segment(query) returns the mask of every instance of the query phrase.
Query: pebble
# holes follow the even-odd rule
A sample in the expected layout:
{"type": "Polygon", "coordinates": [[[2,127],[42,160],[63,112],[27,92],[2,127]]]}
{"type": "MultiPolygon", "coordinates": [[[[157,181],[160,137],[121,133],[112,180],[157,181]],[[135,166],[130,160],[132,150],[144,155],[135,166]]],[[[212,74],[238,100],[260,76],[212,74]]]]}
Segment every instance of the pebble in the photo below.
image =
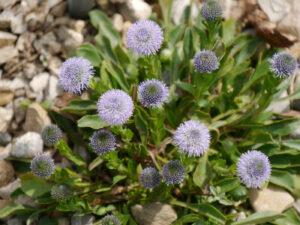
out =
{"type": "Polygon", "coordinates": [[[121,14],[115,13],[113,16],[112,20],[114,28],[119,32],[121,32],[123,29],[123,25],[124,23],[123,18],[121,14]]]}
{"type": "Polygon", "coordinates": [[[149,19],[152,13],[152,10],[150,5],[142,0],[128,0],[120,6],[120,11],[123,16],[126,20],[131,20],[129,21],[134,22],[137,20],[149,19]]]}
{"type": "Polygon", "coordinates": [[[250,189],[249,195],[250,199],[250,202],[255,212],[260,212],[269,210],[274,211],[276,211],[280,213],[294,205],[294,199],[288,192],[281,188],[271,185],[268,186],[268,187],[261,190],[257,189],[250,189]]]}
{"type": "Polygon", "coordinates": [[[4,133],[6,132],[13,117],[13,110],[12,103],[10,103],[5,107],[0,107],[0,132],[4,133]]]}
{"type": "Polygon", "coordinates": [[[17,39],[17,36],[8,32],[0,31],[0,48],[6,46],[11,45],[12,47],[17,39]]]}
{"type": "Polygon", "coordinates": [[[40,133],[44,127],[45,126],[52,123],[51,122],[51,121],[46,110],[37,103],[31,103],[27,110],[26,116],[25,123],[23,126],[24,130],[27,131],[31,131],[35,132],[40,133]]]}
{"type": "Polygon", "coordinates": [[[60,85],[57,77],[53,76],[50,76],[49,81],[49,83],[46,94],[46,99],[49,100],[53,100],[58,96],[63,93],[63,90],[60,85]]]}
{"type": "Polygon", "coordinates": [[[13,143],[11,155],[18,158],[33,158],[36,154],[44,152],[43,151],[43,142],[41,137],[39,133],[33,132],[27,132],[27,133],[23,135],[20,137],[18,137],[15,143],[13,143]]]}
{"type": "Polygon", "coordinates": [[[31,50],[32,46],[32,44],[36,38],[37,35],[36,34],[32,32],[27,31],[23,33],[22,33],[18,39],[16,44],[16,48],[20,51],[26,51],[31,50]]]}
{"type": "Polygon", "coordinates": [[[28,79],[31,79],[36,75],[37,71],[36,71],[37,69],[35,64],[33,63],[26,63],[28,64],[24,65],[23,72],[24,72],[24,76],[28,79]]]}
{"type": "MultiPolygon", "coordinates": [[[[290,102],[289,100],[286,100],[282,101],[274,101],[270,104],[266,110],[267,111],[273,111],[274,113],[278,113],[278,114],[282,113],[287,112],[290,110],[290,102]]],[[[285,91],[280,95],[279,99],[282,98],[287,97],[288,95],[287,91],[285,91]]],[[[274,100],[276,100],[275,98],[274,100]]]]}
{"type": "Polygon", "coordinates": [[[2,106],[7,104],[13,100],[14,94],[15,93],[8,91],[4,91],[6,92],[0,92],[0,106],[2,106]]]}
{"type": "Polygon", "coordinates": [[[36,100],[37,102],[41,102],[42,101],[44,96],[43,97],[43,92],[46,88],[48,85],[49,77],[50,77],[49,73],[45,72],[40,74],[39,74],[35,76],[34,77],[29,84],[29,85],[34,92],[37,93],[37,97],[36,100]]]}
{"type": "Polygon", "coordinates": [[[136,221],[139,225],[170,225],[175,221],[177,220],[177,215],[175,211],[171,206],[171,205],[158,202],[154,202],[156,203],[152,203],[143,205],[137,204],[131,207],[131,211],[136,221]]]}
{"type": "Polygon", "coordinates": [[[10,28],[12,19],[14,17],[14,13],[10,10],[4,10],[4,11],[0,13],[0,29],[6,29],[10,28]]]}
{"type": "Polygon", "coordinates": [[[60,68],[62,64],[62,62],[60,58],[56,57],[52,57],[49,61],[48,66],[47,66],[51,73],[52,74],[56,75],[57,76],[58,76],[60,68]]]}
{"type": "Polygon", "coordinates": [[[17,178],[16,180],[3,187],[0,188],[0,197],[2,197],[4,199],[10,199],[10,197],[11,193],[15,191],[17,189],[21,187],[21,182],[20,178],[17,178]]]}
{"type": "MultiPolygon", "coordinates": [[[[172,5],[171,14],[172,21],[173,21],[175,25],[181,24],[183,15],[186,9],[186,8],[190,6],[190,0],[174,0],[172,5]]],[[[200,8],[199,5],[194,2],[192,9],[192,23],[194,24],[199,13],[200,8]]]]}
{"type": "Polygon", "coordinates": [[[13,6],[18,0],[0,0],[0,10],[2,10],[13,6]]]}
{"type": "Polygon", "coordinates": [[[5,186],[14,180],[14,170],[12,164],[4,160],[0,160],[0,169],[1,167],[0,174],[0,188],[5,186]]]}
{"type": "Polygon", "coordinates": [[[260,7],[267,15],[272,22],[278,22],[282,20],[290,11],[290,5],[288,4],[286,4],[286,0],[257,0],[258,3],[260,7]]]}
{"type": "Polygon", "coordinates": [[[95,217],[93,215],[89,215],[79,216],[73,215],[71,219],[71,225],[93,225],[94,220],[95,222],[95,217]]]}
{"type": "Polygon", "coordinates": [[[5,148],[1,146],[0,147],[0,160],[3,160],[9,157],[11,153],[12,145],[10,142],[5,148]]]}
{"type": "Polygon", "coordinates": [[[66,27],[64,26],[60,26],[58,33],[59,39],[64,42],[64,46],[69,50],[71,49],[75,49],[81,44],[82,44],[84,39],[82,34],[66,27]]]}
{"type": "Polygon", "coordinates": [[[24,78],[20,76],[21,77],[17,76],[19,77],[14,78],[10,85],[10,89],[15,90],[19,89],[24,88],[27,86],[27,82],[24,78]]]}
{"type": "Polygon", "coordinates": [[[0,144],[1,146],[5,146],[9,143],[11,142],[12,138],[10,134],[8,133],[0,133],[0,144]]]}
{"type": "Polygon", "coordinates": [[[10,27],[11,27],[11,31],[16,34],[20,34],[26,31],[27,27],[26,23],[25,22],[23,17],[23,13],[18,13],[20,14],[15,15],[12,17],[10,27]]]}
{"type": "Polygon", "coordinates": [[[62,17],[64,13],[66,10],[67,6],[67,2],[62,2],[58,4],[51,9],[51,14],[54,16],[58,17],[62,17]]]}
{"type": "Polygon", "coordinates": [[[9,45],[1,48],[0,49],[0,65],[5,63],[12,59],[13,59],[13,58],[18,56],[18,50],[12,46],[9,45]]]}
{"type": "Polygon", "coordinates": [[[15,99],[14,100],[14,114],[16,123],[19,124],[20,122],[24,120],[26,112],[23,108],[19,106],[20,102],[24,101],[26,99],[23,97],[19,97],[15,99]]]}

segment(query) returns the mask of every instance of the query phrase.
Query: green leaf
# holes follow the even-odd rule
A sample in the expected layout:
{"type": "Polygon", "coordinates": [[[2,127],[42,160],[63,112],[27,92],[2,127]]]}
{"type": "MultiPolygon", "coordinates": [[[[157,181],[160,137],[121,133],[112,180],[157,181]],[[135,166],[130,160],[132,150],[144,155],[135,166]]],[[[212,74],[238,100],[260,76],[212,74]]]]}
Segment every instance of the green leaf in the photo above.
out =
{"type": "Polygon", "coordinates": [[[45,179],[39,178],[35,176],[31,173],[28,173],[20,177],[21,178],[21,182],[22,184],[21,189],[26,195],[30,197],[35,198],[39,197],[48,192],[50,192],[51,188],[52,188],[52,184],[48,183],[45,179]]]}
{"type": "Polygon", "coordinates": [[[112,212],[110,211],[116,210],[116,207],[115,206],[110,204],[110,205],[105,206],[101,205],[98,205],[94,207],[93,212],[93,213],[97,215],[102,216],[106,214],[112,212]]]}
{"type": "Polygon", "coordinates": [[[300,150],[300,140],[284,140],[282,143],[283,145],[294,149],[300,150]]]}
{"type": "Polygon", "coordinates": [[[282,214],[285,216],[285,217],[277,219],[276,220],[272,222],[272,224],[281,225],[299,225],[300,223],[300,219],[297,212],[296,212],[294,208],[291,208],[289,209],[282,214]]]}
{"type": "Polygon", "coordinates": [[[272,170],[271,176],[270,178],[270,182],[284,188],[288,190],[292,193],[294,192],[294,180],[292,176],[289,172],[276,170],[272,170]]]}
{"type": "Polygon", "coordinates": [[[25,206],[21,204],[15,204],[13,205],[7,206],[3,209],[0,212],[0,219],[3,219],[9,216],[19,214],[26,214],[35,211],[36,209],[26,206],[25,206]]]}
{"type": "Polygon", "coordinates": [[[235,38],[236,24],[236,20],[232,19],[229,19],[222,23],[222,38],[225,45],[226,46],[230,46],[233,42],[235,38]]]}
{"type": "Polygon", "coordinates": [[[175,82],[177,86],[193,95],[194,95],[196,90],[195,89],[191,84],[185,82],[177,81],[175,82]]]}
{"type": "Polygon", "coordinates": [[[187,28],[185,31],[183,42],[183,50],[185,58],[187,61],[192,57],[193,53],[193,39],[192,32],[190,28],[187,28]]]}
{"type": "Polygon", "coordinates": [[[93,66],[98,67],[99,67],[101,63],[101,59],[99,54],[98,53],[96,49],[96,47],[91,44],[83,44],[79,46],[77,50],[77,55],[87,59],[90,61],[93,66]]]}
{"type": "Polygon", "coordinates": [[[66,142],[62,140],[60,140],[55,146],[59,151],[61,155],[66,157],[68,159],[74,163],[78,166],[86,166],[86,162],[84,160],[81,156],[77,154],[72,152],[72,151],[66,142]]]}
{"type": "Polygon", "coordinates": [[[124,175],[115,175],[117,176],[113,177],[113,182],[112,186],[113,186],[122,180],[123,180],[128,176],[124,175]]]}
{"type": "Polygon", "coordinates": [[[209,179],[210,176],[211,178],[210,169],[210,168],[207,161],[207,154],[204,154],[199,160],[198,164],[195,171],[193,175],[193,180],[196,185],[201,188],[203,188],[205,184],[209,179]]]}
{"type": "Polygon", "coordinates": [[[170,37],[170,44],[173,46],[179,41],[181,36],[183,32],[184,25],[182,24],[180,24],[176,26],[170,31],[169,39],[170,37]]]}
{"type": "Polygon", "coordinates": [[[108,73],[112,75],[114,79],[115,79],[123,90],[127,92],[129,91],[129,86],[126,78],[124,73],[120,67],[116,65],[112,65],[111,63],[105,62],[105,63],[108,73]]]}
{"type": "Polygon", "coordinates": [[[221,191],[225,193],[230,191],[236,188],[240,185],[240,182],[238,178],[226,178],[222,180],[215,184],[214,186],[219,187],[220,187],[221,191]]]}
{"type": "Polygon", "coordinates": [[[115,54],[118,60],[122,66],[123,67],[125,68],[129,63],[130,65],[130,59],[127,53],[124,51],[123,47],[119,44],[114,48],[115,54]]]}
{"type": "Polygon", "coordinates": [[[79,119],[77,123],[78,123],[78,127],[86,127],[91,128],[96,130],[109,126],[109,124],[101,120],[98,114],[94,115],[88,115],[84,116],[80,119],[79,119]]]}
{"type": "Polygon", "coordinates": [[[197,222],[202,219],[202,216],[201,216],[197,214],[189,214],[181,217],[177,220],[176,221],[173,225],[181,225],[187,223],[197,222]]]}
{"type": "Polygon", "coordinates": [[[82,114],[87,112],[88,111],[97,110],[97,106],[95,101],[90,100],[86,100],[77,99],[70,101],[66,107],[60,110],[62,112],[66,112],[74,114],[82,115],[82,114]]]}
{"type": "Polygon", "coordinates": [[[261,212],[255,213],[242,220],[232,223],[232,225],[238,225],[255,224],[262,224],[268,222],[270,222],[276,219],[284,217],[285,216],[277,212],[273,211],[263,211],[265,212],[261,212]]]}
{"type": "Polygon", "coordinates": [[[87,207],[85,202],[82,198],[75,196],[74,196],[69,199],[70,200],[64,201],[60,201],[56,208],[57,210],[65,212],[72,211],[74,212],[79,211],[85,210],[87,207]]]}
{"type": "Polygon", "coordinates": [[[243,62],[247,60],[255,53],[257,48],[262,42],[260,38],[256,38],[248,42],[241,50],[236,56],[236,63],[237,65],[242,63],[243,62]]]}
{"type": "Polygon", "coordinates": [[[88,169],[90,170],[88,171],[91,171],[102,163],[103,163],[104,160],[103,159],[101,156],[98,156],[97,158],[92,161],[89,165],[88,169]]]}

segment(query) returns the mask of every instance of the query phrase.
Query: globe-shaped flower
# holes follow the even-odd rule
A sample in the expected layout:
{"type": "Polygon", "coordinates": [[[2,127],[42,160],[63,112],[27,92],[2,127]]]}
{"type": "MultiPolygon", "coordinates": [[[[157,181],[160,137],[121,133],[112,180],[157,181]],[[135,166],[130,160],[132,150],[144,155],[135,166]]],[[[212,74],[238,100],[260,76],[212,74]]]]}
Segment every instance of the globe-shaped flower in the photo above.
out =
{"type": "Polygon", "coordinates": [[[163,40],[163,32],[159,25],[156,23],[150,20],[140,20],[131,25],[128,31],[126,36],[127,42],[128,47],[138,54],[141,55],[146,55],[155,54],[161,47],[163,40]]]}
{"type": "Polygon", "coordinates": [[[268,61],[271,63],[270,70],[274,72],[276,77],[285,78],[290,76],[296,73],[298,69],[298,65],[296,59],[291,55],[287,53],[283,52],[282,53],[274,54],[272,58],[268,61]]]}
{"type": "Polygon", "coordinates": [[[65,91],[71,93],[75,94],[79,94],[88,87],[90,80],[92,77],[94,72],[93,67],[90,62],[86,59],[81,57],[72,57],[65,61],[62,65],[59,71],[59,82],[65,91]]]}
{"type": "Polygon", "coordinates": [[[240,178],[243,184],[250,188],[259,188],[269,179],[271,172],[271,166],[268,157],[260,151],[253,150],[242,154],[237,163],[237,169],[238,175],[240,178]]]}
{"type": "Polygon", "coordinates": [[[104,129],[96,131],[95,131],[91,137],[90,138],[90,145],[93,149],[94,151],[100,155],[107,153],[116,149],[116,139],[114,135],[109,131],[103,130],[104,129]]]}
{"type": "Polygon", "coordinates": [[[51,190],[51,194],[52,198],[56,200],[57,201],[62,201],[67,200],[73,195],[73,191],[71,187],[69,185],[65,184],[57,184],[53,186],[51,190]]]}
{"type": "Polygon", "coordinates": [[[208,1],[204,3],[203,7],[201,9],[201,13],[202,17],[206,20],[215,20],[221,17],[223,12],[221,5],[217,1],[213,0],[208,0],[208,1]]]}
{"type": "Polygon", "coordinates": [[[30,168],[34,175],[41,178],[48,178],[53,174],[55,166],[54,163],[54,161],[50,156],[42,154],[38,154],[32,159],[30,168]]]}
{"type": "Polygon", "coordinates": [[[219,68],[218,63],[218,59],[215,54],[215,53],[209,50],[202,50],[195,55],[193,59],[195,68],[195,71],[199,71],[202,73],[213,73],[211,72],[219,68]]]}
{"type": "Polygon", "coordinates": [[[106,215],[101,221],[101,225],[122,225],[122,223],[116,216],[112,215],[106,215]]]}
{"type": "Polygon", "coordinates": [[[62,132],[60,128],[57,125],[53,124],[49,124],[51,125],[47,125],[42,129],[41,136],[42,138],[44,143],[49,145],[53,145],[57,143],[62,136],[62,132]]]}
{"type": "Polygon", "coordinates": [[[120,125],[124,124],[132,115],[134,109],[134,105],[132,100],[130,96],[128,94],[121,90],[110,90],[106,92],[99,98],[98,103],[98,109],[99,117],[104,121],[111,125],[117,126],[120,125]]]}
{"type": "Polygon", "coordinates": [[[180,124],[175,133],[173,143],[183,152],[188,154],[188,156],[199,156],[203,154],[209,149],[210,141],[211,138],[210,133],[206,126],[198,121],[194,120],[190,120],[180,124]]]}
{"type": "Polygon", "coordinates": [[[141,83],[138,88],[138,98],[140,102],[144,105],[148,107],[158,108],[158,107],[162,106],[162,104],[168,100],[169,92],[169,90],[165,83],[155,79],[150,79],[152,80],[147,80],[141,83]]]}
{"type": "Polygon", "coordinates": [[[185,176],[185,168],[180,162],[173,160],[171,160],[171,161],[163,165],[162,172],[163,178],[164,180],[167,185],[172,184],[181,183],[183,180],[185,176]]]}
{"type": "Polygon", "coordinates": [[[149,189],[154,188],[158,186],[161,180],[159,173],[154,167],[148,167],[144,169],[143,170],[141,174],[141,181],[144,187],[149,189]]]}

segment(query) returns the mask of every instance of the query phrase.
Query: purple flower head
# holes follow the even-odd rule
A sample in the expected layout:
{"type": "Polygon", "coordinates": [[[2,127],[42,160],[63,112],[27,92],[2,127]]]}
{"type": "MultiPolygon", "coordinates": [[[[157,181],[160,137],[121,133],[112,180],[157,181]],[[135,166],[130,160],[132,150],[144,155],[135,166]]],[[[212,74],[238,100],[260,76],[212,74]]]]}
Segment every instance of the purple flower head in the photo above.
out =
{"type": "Polygon", "coordinates": [[[268,157],[260,151],[252,150],[242,154],[237,163],[237,169],[238,175],[240,178],[243,184],[250,188],[261,188],[262,185],[269,179],[271,172],[271,166],[268,157]]]}
{"type": "Polygon", "coordinates": [[[195,68],[195,71],[199,71],[202,73],[213,73],[211,72],[219,68],[218,63],[218,59],[215,54],[215,53],[209,50],[202,50],[195,55],[193,59],[195,68]]]}
{"type": "Polygon", "coordinates": [[[167,163],[163,165],[162,172],[163,178],[165,182],[167,185],[179,183],[183,183],[182,182],[185,176],[185,168],[180,162],[173,160],[172,160],[167,163]]]}
{"type": "Polygon", "coordinates": [[[290,76],[294,74],[298,71],[298,65],[296,59],[291,55],[287,53],[283,52],[282,53],[278,53],[273,55],[272,59],[269,60],[270,64],[271,62],[270,70],[274,72],[276,77],[285,78],[290,76]]]}
{"type": "Polygon", "coordinates": [[[92,77],[94,72],[93,67],[90,62],[86,59],[81,57],[72,57],[65,61],[62,65],[59,72],[59,82],[65,91],[71,93],[75,94],[79,94],[88,87],[90,80],[92,77]]]}
{"type": "Polygon", "coordinates": [[[140,20],[131,25],[127,32],[126,38],[128,47],[134,51],[136,53],[140,55],[146,55],[155,54],[161,47],[163,40],[163,32],[159,25],[156,23],[150,20],[140,20]]]}
{"type": "Polygon", "coordinates": [[[154,188],[158,186],[161,180],[159,173],[154,167],[148,167],[144,169],[143,170],[141,174],[141,181],[144,187],[149,189],[154,188]]]}
{"type": "Polygon", "coordinates": [[[116,216],[112,215],[107,215],[102,219],[101,224],[102,225],[122,225],[122,223],[116,216]]]}
{"type": "Polygon", "coordinates": [[[175,133],[173,143],[183,152],[188,154],[188,156],[199,156],[203,154],[209,149],[210,141],[211,138],[210,133],[206,126],[198,121],[194,120],[190,120],[180,124],[175,133]]]}
{"type": "Polygon", "coordinates": [[[90,138],[90,145],[93,149],[94,151],[100,155],[107,153],[116,149],[116,139],[114,135],[109,131],[103,130],[104,129],[96,131],[95,131],[91,137],[90,138]]]}
{"type": "Polygon", "coordinates": [[[147,80],[141,83],[138,88],[138,98],[140,102],[144,105],[148,107],[158,108],[158,107],[162,106],[163,103],[167,102],[169,94],[169,90],[165,83],[161,81],[154,79],[150,79],[152,80],[147,80]]]}
{"type": "Polygon", "coordinates": [[[73,195],[73,191],[71,187],[69,185],[65,184],[57,184],[53,186],[51,190],[51,194],[52,198],[56,200],[57,201],[62,201],[67,200],[73,195]]]}
{"type": "Polygon", "coordinates": [[[54,161],[50,156],[42,154],[38,154],[32,159],[30,168],[34,175],[41,178],[48,178],[53,174],[55,166],[54,163],[54,161]]]}
{"type": "Polygon", "coordinates": [[[112,125],[116,126],[124,124],[132,115],[133,114],[134,106],[133,102],[131,98],[128,94],[121,90],[110,90],[106,92],[99,98],[98,103],[98,109],[99,117],[104,121],[111,125],[112,125]]]}
{"type": "Polygon", "coordinates": [[[62,132],[60,128],[57,125],[53,124],[49,124],[51,125],[47,125],[42,129],[41,136],[42,138],[44,143],[49,145],[53,145],[57,143],[62,136],[62,132]]]}
{"type": "Polygon", "coordinates": [[[221,17],[223,12],[221,5],[217,1],[213,0],[209,0],[205,2],[201,9],[201,13],[202,17],[206,20],[215,20],[221,17]]]}

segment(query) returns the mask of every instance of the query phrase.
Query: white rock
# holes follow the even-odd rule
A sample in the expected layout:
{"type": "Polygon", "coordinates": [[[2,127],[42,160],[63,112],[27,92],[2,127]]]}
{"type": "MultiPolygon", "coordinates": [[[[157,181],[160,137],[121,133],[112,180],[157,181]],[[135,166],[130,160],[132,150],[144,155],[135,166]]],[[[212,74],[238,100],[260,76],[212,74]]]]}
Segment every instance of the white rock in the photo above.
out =
{"type": "Polygon", "coordinates": [[[71,225],[93,225],[94,220],[95,222],[95,217],[91,215],[78,216],[74,215],[73,215],[71,219],[71,225]]]}
{"type": "Polygon", "coordinates": [[[0,10],[8,8],[13,6],[18,0],[0,0],[0,10]]]}
{"type": "Polygon", "coordinates": [[[39,133],[33,132],[27,132],[27,133],[18,138],[17,139],[15,143],[13,144],[12,149],[12,153],[11,151],[12,156],[19,158],[33,158],[36,154],[44,152],[43,151],[43,142],[41,137],[39,133]]]}
{"type": "Polygon", "coordinates": [[[26,116],[25,123],[23,126],[24,130],[27,131],[31,131],[39,133],[41,132],[44,126],[51,124],[51,121],[46,110],[37,103],[31,103],[27,110],[26,116]]]}
{"type": "Polygon", "coordinates": [[[145,2],[142,0],[128,0],[123,4],[121,5],[120,10],[121,13],[126,20],[129,20],[133,22],[137,20],[147,19],[151,16],[152,10],[149,4],[145,2]]]}
{"type": "Polygon", "coordinates": [[[270,185],[268,187],[261,190],[255,189],[251,189],[249,195],[250,193],[250,202],[254,210],[257,212],[267,211],[268,210],[280,212],[280,213],[294,205],[294,199],[288,192],[283,189],[270,185]]]}
{"type": "MultiPolygon", "coordinates": [[[[278,114],[282,113],[287,112],[290,110],[290,104],[289,100],[280,101],[276,101],[276,100],[274,101],[270,104],[266,110],[267,111],[273,111],[274,113],[278,113],[278,114]]],[[[287,91],[285,91],[280,95],[279,99],[283,98],[288,96],[288,95],[287,91]]]]}
{"type": "Polygon", "coordinates": [[[15,42],[17,38],[17,36],[8,32],[0,31],[0,47],[3,47],[9,45],[14,45],[15,42]]]}
{"type": "Polygon", "coordinates": [[[75,20],[75,21],[71,23],[71,28],[72,28],[77,32],[82,33],[84,28],[85,28],[86,24],[84,20],[75,20]]]}
{"type": "Polygon", "coordinates": [[[4,187],[0,188],[0,197],[2,197],[4,199],[10,199],[10,194],[16,190],[17,189],[21,187],[21,181],[18,177],[16,180],[10,183],[4,187]]]}
{"type": "Polygon", "coordinates": [[[49,77],[50,77],[49,73],[45,73],[47,72],[39,74],[33,78],[29,85],[30,85],[31,89],[36,93],[37,93],[37,97],[36,100],[37,102],[41,102],[43,99],[43,92],[46,88],[48,85],[49,77]]]}
{"type": "Polygon", "coordinates": [[[11,82],[10,87],[12,90],[16,90],[21,88],[25,88],[25,87],[27,84],[27,82],[24,78],[20,77],[15,77],[17,78],[13,78],[15,79],[11,82]]]}
{"type": "Polygon", "coordinates": [[[10,91],[11,89],[11,82],[12,84],[11,80],[5,79],[0,79],[0,90],[1,92],[4,91],[2,92],[6,91],[10,91]]]}
{"type": "Polygon", "coordinates": [[[26,32],[21,34],[21,35],[18,39],[18,40],[16,44],[16,48],[20,51],[24,51],[31,50],[33,41],[36,39],[36,35],[35,33],[26,31],[26,32]]]}
{"type": "Polygon", "coordinates": [[[6,29],[10,28],[12,20],[13,20],[14,14],[11,10],[4,10],[4,11],[0,13],[0,29],[6,29]]]}
{"type": "Polygon", "coordinates": [[[290,11],[290,6],[291,5],[287,4],[286,0],[258,0],[259,5],[261,8],[267,15],[272,22],[277,22],[283,19],[290,11]]]}
{"type": "Polygon", "coordinates": [[[121,32],[123,29],[123,25],[124,23],[123,18],[121,14],[116,13],[114,14],[112,19],[114,28],[119,32],[121,32]]]}
{"type": "Polygon", "coordinates": [[[0,65],[7,62],[15,57],[19,56],[18,55],[18,50],[12,46],[8,46],[10,45],[0,48],[0,65]]]}
{"type": "Polygon", "coordinates": [[[12,144],[10,142],[4,149],[1,145],[0,148],[0,160],[3,160],[9,157],[11,153],[12,148],[12,144]]]}
{"type": "MultiPolygon", "coordinates": [[[[176,25],[180,24],[181,22],[182,17],[184,12],[189,5],[190,7],[190,0],[174,0],[172,6],[171,13],[171,17],[173,21],[175,24],[176,25]]],[[[192,23],[194,24],[199,13],[199,5],[195,3],[194,2],[192,9],[192,23]]]]}
{"type": "Polygon", "coordinates": [[[51,73],[52,74],[56,75],[57,76],[58,76],[60,68],[62,64],[62,60],[61,62],[60,58],[56,57],[52,57],[49,61],[49,62],[48,66],[47,66],[51,73]]]}
{"type": "Polygon", "coordinates": [[[22,13],[18,14],[13,17],[12,16],[11,22],[11,26],[10,24],[12,32],[16,34],[20,34],[24,32],[25,30],[26,32],[27,27],[23,17],[23,14],[22,13]]]}
{"type": "Polygon", "coordinates": [[[52,54],[56,54],[60,52],[61,50],[61,44],[57,42],[57,40],[55,34],[52,32],[48,32],[50,33],[45,34],[41,39],[37,40],[34,41],[34,46],[37,51],[41,53],[42,52],[49,52],[52,54]]]}
{"type": "Polygon", "coordinates": [[[171,225],[177,219],[177,215],[175,211],[170,205],[158,202],[154,202],[156,203],[145,204],[147,205],[141,205],[137,204],[131,207],[131,211],[136,221],[139,225],[171,225]]]}
{"type": "Polygon", "coordinates": [[[64,41],[64,44],[67,49],[73,49],[77,48],[81,43],[82,45],[84,38],[83,40],[83,36],[81,33],[77,32],[76,31],[65,27],[66,26],[61,26],[59,29],[58,33],[60,41],[64,41]]]}
{"type": "Polygon", "coordinates": [[[37,74],[36,67],[34,63],[28,63],[26,64],[25,64],[23,69],[24,75],[27,79],[31,79],[37,74]]]}
{"type": "Polygon", "coordinates": [[[13,110],[12,103],[9,104],[5,107],[0,107],[0,132],[6,132],[13,117],[13,110]]]}
{"type": "Polygon", "coordinates": [[[57,77],[53,76],[50,76],[48,88],[46,94],[46,99],[49,100],[53,100],[58,96],[63,93],[63,90],[60,85],[57,77]]]}

